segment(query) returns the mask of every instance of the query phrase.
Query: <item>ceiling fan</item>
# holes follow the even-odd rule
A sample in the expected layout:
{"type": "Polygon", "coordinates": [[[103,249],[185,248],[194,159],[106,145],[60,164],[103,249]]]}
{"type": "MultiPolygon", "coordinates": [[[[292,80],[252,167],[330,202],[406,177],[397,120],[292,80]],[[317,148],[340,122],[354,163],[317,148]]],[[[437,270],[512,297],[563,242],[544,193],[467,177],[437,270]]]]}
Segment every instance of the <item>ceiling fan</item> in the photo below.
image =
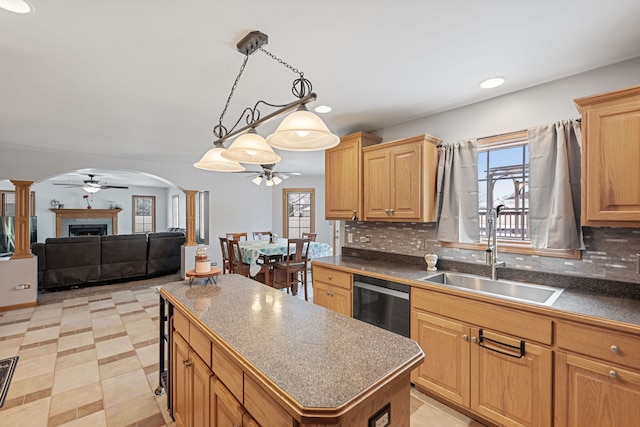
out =
{"type": "Polygon", "coordinates": [[[126,186],[110,185],[101,182],[94,179],[95,174],[86,174],[89,176],[89,180],[84,180],[83,183],[54,183],[54,185],[62,185],[66,186],[65,188],[81,187],[85,191],[89,193],[95,193],[103,189],[126,189],[130,188],[126,186]]]}
{"type": "Polygon", "coordinates": [[[280,184],[284,179],[288,179],[290,175],[302,175],[297,172],[276,172],[272,169],[275,167],[275,164],[261,164],[262,171],[245,171],[233,172],[236,173],[242,173],[255,174],[252,176],[247,177],[252,179],[253,184],[260,185],[264,179],[266,186],[271,186],[280,184]]]}

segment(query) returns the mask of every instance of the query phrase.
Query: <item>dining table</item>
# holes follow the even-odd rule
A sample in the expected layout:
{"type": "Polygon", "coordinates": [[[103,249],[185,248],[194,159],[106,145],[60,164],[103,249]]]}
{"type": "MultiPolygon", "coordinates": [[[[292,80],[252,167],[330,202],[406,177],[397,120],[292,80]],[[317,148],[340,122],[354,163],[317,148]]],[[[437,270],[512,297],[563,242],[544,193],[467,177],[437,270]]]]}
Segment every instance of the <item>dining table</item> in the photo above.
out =
{"type": "MultiPolygon", "coordinates": [[[[274,243],[267,240],[258,240],[240,241],[239,244],[243,263],[250,265],[250,275],[255,276],[260,272],[261,266],[257,261],[263,256],[287,255],[292,251],[288,244],[288,239],[284,238],[278,238],[274,243]]],[[[322,242],[312,242],[310,244],[308,256],[309,259],[333,255],[333,249],[329,244],[322,242]]]]}

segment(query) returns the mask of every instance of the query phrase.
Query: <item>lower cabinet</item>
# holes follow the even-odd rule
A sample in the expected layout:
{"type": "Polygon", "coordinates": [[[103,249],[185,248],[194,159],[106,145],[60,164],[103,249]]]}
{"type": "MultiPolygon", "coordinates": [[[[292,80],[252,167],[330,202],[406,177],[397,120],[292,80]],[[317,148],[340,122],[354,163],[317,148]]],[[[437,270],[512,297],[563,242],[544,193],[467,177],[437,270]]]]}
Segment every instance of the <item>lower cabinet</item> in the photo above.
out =
{"type": "Polygon", "coordinates": [[[352,317],[353,313],[352,286],[353,278],[351,274],[323,267],[313,266],[313,302],[318,305],[336,312],[352,317]]]}
{"type": "MultiPolygon", "coordinates": [[[[422,388],[500,425],[509,426],[550,426],[552,421],[552,350],[543,346],[492,330],[460,320],[428,312],[414,306],[411,319],[412,337],[419,343],[425,354],[425,363],[412,372],[412,381],[422,388]]],[[[469,302],[468,312],[472,312],[478,303],[469,302]]],[[[447,307],[446,299],[440,307],[447,307]]],[[[509,322],[509,318],[503,318],[502,322],[509,322]]]]}
{"type": "Polygon", "coordinates": [[[246,414],[242,406],[220,380],[213,376],[210,378],[210,399],[211,397],[210,406],[212,414],[211,426],[222,427],[232,427],[246,425],[248,424],[243,424],[243,416],[246,414]]]}
{"type": "Polygon", "coordinates": [[[177,426],[202,427],[210,427],[210,413],[209,409],[210,381],[212,374],[208,367],[192,349],[189,345],[178,333],[174,333],[173,341],[174,345],[173,370],[173,394],[174,398],[173,411],[173,416],[177,426]]]}

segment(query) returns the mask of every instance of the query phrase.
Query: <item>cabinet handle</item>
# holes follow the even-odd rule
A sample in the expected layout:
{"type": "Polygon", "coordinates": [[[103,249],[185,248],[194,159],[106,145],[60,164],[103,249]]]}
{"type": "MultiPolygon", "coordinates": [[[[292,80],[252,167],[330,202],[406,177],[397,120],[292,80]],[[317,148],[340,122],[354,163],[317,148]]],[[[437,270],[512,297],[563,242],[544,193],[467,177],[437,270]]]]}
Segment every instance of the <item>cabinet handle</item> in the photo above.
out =
{"type": "Polygon", "coordinates": [[[394,213],[394,209],[391,209],[389,210],[392,215],[394,213]]]}
{"type": "Polygon", "coordinates": [[[463,341],[465,341],[465,342],[469,340],[468,334],[467,336],[466,334],[462,336],[463,341]]]}
{"type": "Polygon", "coordinates": [[[478,342],[477,341],[477,339],[475,336],[471,338],[471,341],[474,343],[478,342]]]}
{"type": "Polygon", "coordinates": [[[616,377],[617,379],[618,375],[616,371],[614,370],[610,370],[609,375],[610,377],[615,379],[616,377]]]}
{"type": "Polygon", "coordinates": [[[184,359],[186,360],[183,360],[183,365],[187,368],[191,366],[192,364],[188,359],[184,359]]]}
{"type": "Polygon", "coordinates": [[[489,338],[484,335],[484,330],[480,328],[479,333],[479,346],[495,352],[516,358],[522,358],[525,354],[525,342],[521,339],[518,346],[501,342],[497,340],[489,338]],[[511,353],[511,351],[518,352],[515,354],[511,353]]]}
{"type": "Polygon", "coordinates": [[[328,280],[332,280],[332,276],[330,274],[328,277],[328,280]]]}
{"type": "Polygon", "coordinates": [[[389,214],[389,209],[385,209],[385,213],[389,214]]]}
{"type": "Polygon", "coordinates": [[[620,352],[619,348],[615,345],[612,345],[610,348],[611,352],[616,353],[614,354],[619,354],[620,352]]]}

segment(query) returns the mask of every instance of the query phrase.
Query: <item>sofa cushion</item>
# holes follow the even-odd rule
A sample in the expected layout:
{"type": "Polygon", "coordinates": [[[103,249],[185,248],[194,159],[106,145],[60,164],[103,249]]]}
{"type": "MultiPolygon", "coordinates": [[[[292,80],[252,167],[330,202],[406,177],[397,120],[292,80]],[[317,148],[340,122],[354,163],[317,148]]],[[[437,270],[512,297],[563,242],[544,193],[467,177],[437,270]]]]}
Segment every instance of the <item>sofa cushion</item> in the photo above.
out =
{"type": "Polygon", "coordinates": [[[185,237],[184,233],[178,232],[160,232],[156,233],[148,233],[148,240],[147,275],[153,276],[154,275],[169,274],[180,270],[181,264],[181,247],[185,241],[185,237]]]}
{"type": "Polygon", "coordinates": [[[38,283],[39,287],[44,286],[44,274],[46,270],[46,259],[45,244],[36,242],[31,245],[31,252],[37,257],[38,283]]]}
{"type": "Polygon", "coordinates": [[[101,266],[100,281],[107,281],[145,276],[146,272],[147,244],[147,234],[127,234],[125,235],[110,235],[101,237],[101,266]]]}
{"type": "Polygon", "coordinates": [[[74,237],[46,238],[45,243],[46,265],[44,288],[49,288],[96,282],[100,280],[100,269],[101,257],[100,236],[80,236],[74,237]]]}

